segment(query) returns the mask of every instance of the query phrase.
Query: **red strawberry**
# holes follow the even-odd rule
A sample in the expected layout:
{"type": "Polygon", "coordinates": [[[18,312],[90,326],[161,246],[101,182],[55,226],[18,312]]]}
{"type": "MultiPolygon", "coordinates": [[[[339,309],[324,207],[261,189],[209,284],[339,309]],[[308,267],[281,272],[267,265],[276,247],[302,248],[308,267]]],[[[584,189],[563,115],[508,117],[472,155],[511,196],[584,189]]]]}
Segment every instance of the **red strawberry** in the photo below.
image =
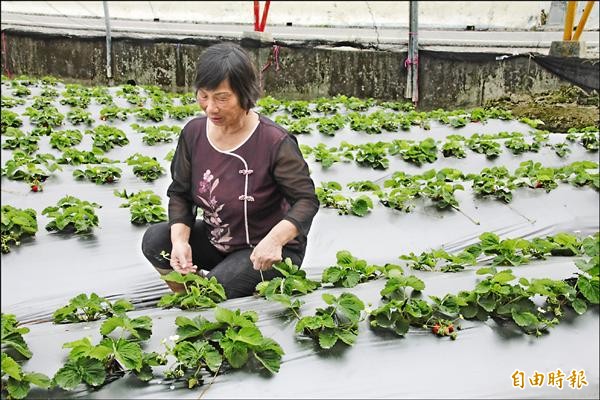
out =
{"type": "Polygon", "coordinates": [[[31,190],[34,192],[38,192],[40,189],[41,188],[37,185],[31,185],[31,190]]]}
{"type": "Polygon", "coordinates": [[[439,324],[435,324],[432,328],[432,332],[437,335],[439,331],[440,326],[439,324]]]}
{"type": "Polygon", "coordinates": [[[450,333],[454,332],[454,328],[452,324],[451,323],[448,327],[448,329],[449,333],[450,333]]]}
{"type": "Polygon", "coordinates": [[[539,181],[537,181],[535,185],[535,188],[542,188],[543,186],[543,184],[539,181]]]}

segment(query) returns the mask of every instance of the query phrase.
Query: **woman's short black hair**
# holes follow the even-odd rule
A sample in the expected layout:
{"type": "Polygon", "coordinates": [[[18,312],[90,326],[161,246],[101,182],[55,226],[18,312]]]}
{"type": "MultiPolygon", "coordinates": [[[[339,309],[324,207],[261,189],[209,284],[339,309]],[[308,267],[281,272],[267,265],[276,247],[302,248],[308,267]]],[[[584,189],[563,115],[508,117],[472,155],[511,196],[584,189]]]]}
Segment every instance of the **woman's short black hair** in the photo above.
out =
{"type": "Polygon", "coordinates": [[[248,111],[255,106],[256,102],[260,95],[260,90],[254,66],[245,50],[238,45],[233,43],[221,43],[208,47],[201,55],[197,65],[194,85],[196,93],[200,89],[215,90],[224,80],[228,79],[231,87],[238,97],[242,108],[248,111]]]}

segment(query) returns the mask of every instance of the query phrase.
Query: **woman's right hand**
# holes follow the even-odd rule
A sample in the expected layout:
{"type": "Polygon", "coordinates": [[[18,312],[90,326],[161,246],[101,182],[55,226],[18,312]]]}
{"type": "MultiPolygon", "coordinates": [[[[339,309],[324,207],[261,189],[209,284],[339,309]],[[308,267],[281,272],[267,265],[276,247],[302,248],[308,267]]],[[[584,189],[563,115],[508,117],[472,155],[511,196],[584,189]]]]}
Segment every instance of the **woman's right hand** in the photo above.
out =
{"type": "Polygon", "coordinates": [[[196,272],[198,266],[193,265],[192,256],[192,251],[191,247],[188,242],[181,241],[173,243],[171,254],[170,265],[174,270],[184,275],[192,272],[196,272]]]}

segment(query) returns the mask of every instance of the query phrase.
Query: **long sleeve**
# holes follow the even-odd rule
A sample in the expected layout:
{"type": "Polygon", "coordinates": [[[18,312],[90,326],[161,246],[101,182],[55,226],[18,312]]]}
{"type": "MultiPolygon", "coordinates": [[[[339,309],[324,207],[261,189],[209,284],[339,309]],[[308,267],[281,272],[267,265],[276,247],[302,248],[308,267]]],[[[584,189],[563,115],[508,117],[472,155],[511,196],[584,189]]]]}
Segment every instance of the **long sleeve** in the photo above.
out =
{"type": "Polygon", "coordinates": [[[309,174],[308,166],[302,155],[294,137],[288,136],[282,142],[275,156],[273,171],[273,175],[282,193],[291,207],[284,218],[294,224],[302,236],[307,237],[313,219],[317,212],[319,207],[319,202],[315,193],[315,186],[309,174]]]}
{"type": "Polygon", "coordinates": [[[171,165],[171,169],[172,182],[167,191],[167,195],[169,199],[168,209],[169,221],[170,226],[176,223],[182,223],[190,227],[193,226],[196,216],[196,206],[193,201],[190,194],[191,178],[191,155],[185,128],[180,135],[177,147],[171,165]]]}

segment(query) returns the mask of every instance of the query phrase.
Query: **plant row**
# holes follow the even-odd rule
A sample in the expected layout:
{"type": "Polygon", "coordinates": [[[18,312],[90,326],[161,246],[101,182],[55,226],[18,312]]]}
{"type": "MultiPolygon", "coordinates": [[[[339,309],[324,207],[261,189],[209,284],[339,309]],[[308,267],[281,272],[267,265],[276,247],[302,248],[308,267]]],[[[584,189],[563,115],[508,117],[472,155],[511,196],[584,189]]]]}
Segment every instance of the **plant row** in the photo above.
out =
{"type": "MultiPolygon", "coordinates": [[[[93,202],[85,201],[72,196],[66,196],[57,201],[57,205],[47,207],[42,210],[42,214],[51,219],[45,227],[47,231],[52,231],[78,234],[91,232],[93,228],[99,226],[99,219],[95,210],[103,206],[93,202]]],[[[1,205],[1,253],[10,253],[10,247],[20,245],[22,238],[34,236],[38,230],[36,210],[30,208],[24,209],[17,208],[10,205],[1,205]]],[[[167,220],[167,214],[161,203],[161,198],[150,190],[143,190],[136,193],[127,194],[126,189],[121,192],[115,190],[114,195],[127,200],[119,206],[130,208],[130,217],[131,223],[138,224],[155,223],[167,220]]]]}
{"type": "Polygon", "coordinates": [[[305,158],[311,157],[315,162],[319,162],[325,169],[331,167],[334,163],[355,161],[358,165],[365,166],[375,169],[387,169],[389,165],[389,156],[398,156],[405,161],[419,166],[436,161],[441,153],[444,157],[465,158],[467,154],[467,148],[476,153],[483,154],[490,160],[502,154],[501,142],[513,154],[518,155],[527,152],[538,153],[543,146],[551,147],[559,157],[566,157],[571,151],[568,142],[575,142],[580,144],[589,151],[597,151],[599,144],[598,132],[572,132],[566,135],[566,141],[552,145],[548,143],[548,134],[539,130],[533,137],[531,142],[525,139],[524,134],[517,132],[501,132],[497,134],[475,134],[468,138],[457,135],[449,135],[443,143],[430,137],[420,141],[396,139],[390,142],[380,141],[356,145],[343,141],[336,147],[329,147],[322,142],[313,147],[303,144],[299,145],[305,158]],[[501,141],[497,139],[506,139],[501,141]]]}
{"type": "MultiPolygon", "coordinates": [[[[483,278],[471,289],[441,297],[429,295],[429,301],[421,296],[426,284],[415,275],[406,275],[399,265],[372,266],[344,251],[337,252],[337,264],[323,271],[323,284],[351,288],[360,282],[382,277],[387,281],[380,293],[382,304],[371,310],[355,294],[344,292],[337,296],[327,293],[321,295],[326,306],[316,309],[313,315],[301,315],[303,301],[296,296],[315,291],[321,284],[306,278],[306,274],[288,259],[274,266],[283,276],[258,284],[258,295],[282,304],[289,317],[297,319],[294,332],[311,338],[323,349],[331,349],[338,343],[354,345],[359,332],[359,323],[368,318],[370,329],[390,331],[401,337],[406,336],[410,329],[427,329],[437,336],[456,339],[461,319],[484,321],[490,318],[505,324],[512,323],[525,333],[540,336],[559,324],[570,311],[581,314],[599,303],[599,234],[580,239],[568,234],[560,234],[541,240],[550,243],[551,251],[535,239],[518,248],[536,248],[537,254],[564,255],[564,252],[552,253],[559,248],[568,249],[570,255],[583,254],[589,258],[576,261],[579,273],[574,277],[563,280],[517,278],[510,269],[498,271],[494,265],[476,270],[483,278]]],[[[30,330],[19,325],[14,315],[2,315],[2,389],[10,398],[25,398],[33,385],[43,388],[59,387],[65,390],[72,390],[82,383],[97,388],[126,374],[133,374],[146,383],[155,376],[154,368],[170,364],[162,373],[167,382],[182,382],[190,389],[205,383],[206,378],[237,368],[264,369],[274,374],[279,371],[284,350],[277,342],[264,336],[257,326],[258,314],[252,311],[241,312],[216,307],[213,322],[199,315],[194,318],[176,317],[176,335],[162,341],[165,352],[145,352],[141,346],[152,335],[152,318],[145,316],[131,318],[125,313],[133,309],[131,303],[122,299],[113,303],[99,296],[81,294],[53,314],[55,323],[89,321],[106,317],[100,328],[101,340],[94,344],[88,336],[65,344],[63,348],[71,349],[64,364],[51,379],[43,374],[24,371],[19,361],[33,356],[22,336],[30,330]]],[[[523,241],[523,239],[501,239],[490,233],[483,233],[479,244],[470,246],[467,252],[477,246],[482,253],[497,254],[500,245],[510,240],[523,241]]],[[[201,280],[214,283],[213,292],[219,292],[218,300],[224,299],[224,292],[218,283],[198,276],[198,281],[173,272],[171,278],[191,287],[201,280]]],[[[215,302],[198,307],[215,307],[215,302]]]]}
{"type": "MultiPolygon", "coordinates": [[[[428,199],[435,204],[437,208],[442,210],[451,208],[459,210],[459,203],[455,195],[457,191],[465,189],[461,182],[470,182],[473,193],[478,197],[485,198],[490,197],[509,204],[512,200],[514,191],[518,188],[540,189],[548,193],[557,188],[560,181],[578,187],[589,187],[600,190],[600,175],[598,171],[598,163],[590,161],[578,161],[562,167],[545,167],[540,163],[529,160],[521,163],[512,174],[503,166],[484,168],[477,174],[465,174],[458,169],[446,168],[439,170],[432,169],[417,175],[411,175],[401,171],[395,172],[383,182],[383,187],[372,181],[355,181],[347,184],[348,189],[358,192],[372,192],[383,206],[394,209],[409,212],[413,210],[418,199],[428,199]]],[[[366,216],[373,207],[373,201],[368,195],[362,194],[354,197],[345,195],[342,190],[342,185],[335,181],[323,182],[316,189],[317,196],[322,206],[337,209],[340,215],[366,216]]]]}

